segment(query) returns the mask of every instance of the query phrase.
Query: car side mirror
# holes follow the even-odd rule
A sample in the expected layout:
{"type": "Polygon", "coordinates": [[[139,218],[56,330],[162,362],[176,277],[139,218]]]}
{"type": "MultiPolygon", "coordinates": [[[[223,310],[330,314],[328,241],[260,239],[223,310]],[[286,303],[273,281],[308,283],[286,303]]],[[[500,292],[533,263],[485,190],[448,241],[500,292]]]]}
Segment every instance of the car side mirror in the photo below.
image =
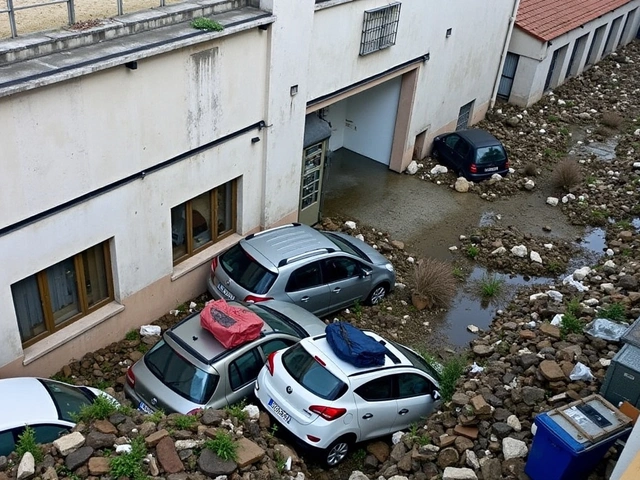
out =
{"type": "Polygon", "coordinates": [[[441,395],[439,391],[438,390],[434,390],[432,394],[432,396],[435,402],[441,398],[441,395]]]}
{"type": "Polygon", "coordinates": [[[360,277],[362,278],[366,278],[370,276],[371,276],[372,272],[371,271],[364,268],[361,268],[360,273],[360,277]]]}

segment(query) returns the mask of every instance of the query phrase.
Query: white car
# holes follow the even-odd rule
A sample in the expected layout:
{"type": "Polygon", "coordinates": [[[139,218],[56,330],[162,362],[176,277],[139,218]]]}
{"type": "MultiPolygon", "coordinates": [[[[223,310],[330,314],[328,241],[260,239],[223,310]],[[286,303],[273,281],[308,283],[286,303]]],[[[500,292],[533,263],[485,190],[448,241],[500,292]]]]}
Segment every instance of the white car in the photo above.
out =
{"type": "Polygon", "coordinates": [[[335,466],[345,458],[355,443],[387,435],[406,428],[430,415],[440,404],[438,374],[420,355],[405,346],[385,340],[374,332],[364,332],[386,347],[385,363],[381,367],[359,368],[338,358],[332,350],[324,335],[304,339],[294,346],[272,353],[261,371],[255,384],[255,394],[262,405],[283,427],[294,435],[301,446],[321,454],[321,460],[329,467],[335,466]]]}
{"type": "Polygon", "coordinates": [[[7,455],[14,451],[19,436],[27,425],[34,428],[36,439],[41,444],[53,442],[62,434],[68,433],[75,425],[73,414],[78,412],[83,406],[91,404],[99,396],[104,396],[118,406],[117,400],[100,390],[91,387],[75,386],[53,380],[33,377],[21,377],[17,378],[0,379],[0,456],[7,455]]]}

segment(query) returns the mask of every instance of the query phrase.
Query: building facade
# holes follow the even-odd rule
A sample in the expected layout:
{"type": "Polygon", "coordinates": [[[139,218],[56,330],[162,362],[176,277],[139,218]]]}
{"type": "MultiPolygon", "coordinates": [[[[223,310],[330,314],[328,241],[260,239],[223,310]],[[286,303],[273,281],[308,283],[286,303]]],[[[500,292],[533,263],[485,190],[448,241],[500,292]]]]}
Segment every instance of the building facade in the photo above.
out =
{"type": "Polygon", "coordinates": [[[546,91],[562,84],[569,78],[576,76],[633,39],[638,31],[640,23],[640,0],[521,0],[506,59],[498,92],[499,97],[517,105],[528,106],[538,101],[546,91]]]}
{"type": "Polygon", "coordinates": [[[436,134],[474,123],[483,117],[496,93],[518,2],[513,0],[392,2],[377,0],[208,0],[168,6],[107,19],[87,30],[48,31],[0,41],[0,171],[6,183],[0,194],[0,248],[5,262],[0,275],[0,300],[6,308],[0,322],[0,376],[51,375],[67,362],[122,338],[127,331],[150,322],[205,290],[212,258],[248,233],[297,220],[322,194],[313,169],[317,158],[305,143],[309,117],[323,121],[330,136],[321,150],[347,148],[402,172],[413,158],[423,158],[436,134]],[[222,31],[195,31],[189,21],[205,15],[225,27],[222,31]]]}

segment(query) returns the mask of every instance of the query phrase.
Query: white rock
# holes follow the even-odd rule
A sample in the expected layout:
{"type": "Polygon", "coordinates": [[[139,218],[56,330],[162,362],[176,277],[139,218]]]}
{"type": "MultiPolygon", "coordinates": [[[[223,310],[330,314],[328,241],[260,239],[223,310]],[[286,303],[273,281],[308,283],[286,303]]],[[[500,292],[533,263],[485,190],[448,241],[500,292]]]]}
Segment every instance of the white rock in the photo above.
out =
{"type": "Polygon", "coordinates": [[[469,191],[470,185],[468,181],[463,177],[459,177],[456,181],[454,187],[455,190],[460,193],[465,193],[469,191]]]}
{"type": "Polygon", "coordinates": [[[356,223],[352,221],[345,221],[344,225],[348,228],[351,229],[356,229],[356,223]]]}
{"type": "Polygon", "coordinates": [[[554,197],[547,197],[546,202],[548,204],[552,206],[557,206],[558,204],[558,198],[554,197]]]}
{"type": "Polygon", "coordinates": [[[448,172],[448,171],[447,167],[440,165],[435,165],[430,171],[431,174],[434,175],[444,174],[448,172]]]}
{"type": "Polygon", "coordinates": [[[466,464],[471,468],[476,469],[480,469],[480,465],[476,454],[473,450],[467,450],[466,453],[466,464]]]}
{"type": "Polygon", "coordinates": [[[189,449],[193,449],[200,446],[205,442],[201,439],[188,439],[184,440],[175,440],[175,447],[177,451],[180,451],[189,449]]]}
{"type": "Polygon", "coordinates": [[[583,303],[587,306],[595,306],[599,304],[599,300],[595,298],[590,298],[585,300],[581,303],[583,303]]]}
{"type": "Polygon", "coordinates": [[[197,305],[194,301],[190,302],[189,307],[190,309],[194,309],[198,306],[197,305]]]}
{"type": "Polygon", "coordinates": [[[526,257],[528,252],[526,246],[522,245],[518,245],[513,247],[512,246],[511,253],[515,256],[523,258],[526,257]]]}
{"type": "Polygon", "coordinates": [[[527,456],[528,450],[525,442],[509,437],[505,437],[502,442],[502,446],[503,454],[506,461],[513,458],[523,458],[527,456]]]}
{"type": "Polygon", "coordinates": [[[396,282],[394,287],[401,290],[406,288],[406,286],[405,284],[400,282],[396,282]]]}
{"type": "Polygon", "coordinates": [[[362,234],[358,234],[354,237],[360,240],[361,241],[365,241],[364,236],[362,234]]]}
{"type": "Polygon", "coordinates": [[[519,432],[520,432],[522,428],[521,423],[516,415],[510,415],[507,419],[506,421],[507,425],[508,425],[513,428],[514,431],[519,432]]]}
{"type": "Polygon", "coordinates": [[[122,444],[120,445],[116,445],[115,452],[119,454],[127,454],[131,452],[133,447],[129,444],[122,444]]]}
{"type": "Polygon", "coordinates": [[[468,331],[475,334],[476,333],[478,333],[479,329],[477,326],[473,325],[468,325],[467,328],[468,331]]]}
{"type": "Polygon", "coordinates": [[[546,293],[538,293],[530,295],[529,300],[530,303],[532,303],[542,298],[546,298],[548,297],[546,293]]]}
{"type": "Polygon", "coordinates": [[[607,367],[610,366],[611,362],[611,359],[600,358],[599,361],[599,362],[603,367],[607,367]]]}
{"type": "Polygon", "coordinates": [[[604,264],[605,267],[614,268],[615,268],[616,265],[615,264],[612,260],[607,260],[604,264]]]}
{"type": "Polygon", "coordinates": [[[546,132],[546,130],[544,129],[540,129],[539,132],[541,134],[545,134],[546,132]]]}
{"type": "Polygon", "coordinates": [[[547,294],[554,302],[558,303],[561,303],[563,299],[563,294],[555,290],[549,290],[548,292],[547,290],[547,294]]]}
{"type": "Polygon", "coordinates": [[[608,256],[612,256],[614,255],[614,251],[610,248],[606,250],[605,254],[608,256]]]}
{"type": "Polygon", "coordinates": [[[63,436],[57,439],[53,442],[54,447],[58,450],[61,455],[66,456],[79,448],[83,445],[85,441],[85,437],[79,432],[75,432],[63,436]]]}
{"type": "Polygon", "coordinates": [[[505,253],[506,252],[506,248],[503,246],[496,248],[495,250],[491,252],[491,255],[501,255],[505,253]]]}
{"type": "Polygon", "coordinates": [[[451,251],[457,251],[458,249],[458,247],[454,245],[455,246],[450,246],[449,249],[451,251]]]}
{"type": "Polygon", "coordinates": [[[397,444],[401,441],[403,434],[404,436],[404,432],[400,431],[396,431],[396,432],[392,434],[392,444],[395,445],[397,444]]]}
{"type": "Polygon", "coordinates": [[[535,187],[535,183],[533,180],[529,179],[524,183],[524,188],[529,191],[534,189],[535,187]]]}
{"type": "Polygon", "coordinates": [[[636,136],[640,136],[640,129],[636,129],[634,132],[635,137],[636,136]]]}
{"type": "Polygon", "coordinates": [[[558,99],[557,102],[558,105],[561,106],[566,104],[566,102],[564,100],[560,99],[558,99]]]}
{"type": "Polygon", "coordinates": [[[249,419],[258,419],[259,417],[260,411],[258,407],[254,405],[246,405],[243,409],[243,411],[247,413],[249,419]]]}
{"type": "Polygon", "coordinates": [[[600,285],[600,289],[606,293],[609,294],[613,293],[615,290],[615,288],[613,284],[611,283],[603,283],[600,285]]]}
{"type": "Polygon", "coordinates": [[[545,248],[550,250],[553,249],[553,244],[549,243],[545,244],[544,245],[545,248]]]}
{"type": "MultiPolygon", "coordinates": [[[[469,468],[446,467],[442,476],[442,480],[477,480],[477,476],[473,470],[469,468]]],[[[470,449],[467,453],[471,451],[470,449]]]]}
{"type": "Polygon", "coordinates": [[[414,159],[407,167],[406,172],[411,175],[414,175],[418,170],[418,166],[416,161],[414,159]]]}
{"type": "Polygon", "coordinates": [[[17,479],[22,480],[30,477],[35,474],[35,461],[32,453],[27,451],[23,456],[18,466],[17,479]]]}
{"type": "Polygon", "coordinates": [[[587,266],[585,266],[579,269],[578,269],[573,272],[573,278],[578,281],[582,281],[585,277],[591,273],[591,268],[587,266]]]}
{"type": "Polygon", "coordinates": [[[495,173],[491,176],[491,180],[493,180],[495,182],[503,180],[503,177],[499,174],[495,173]]]}
{"type": "Polygon", "coordinates": [[[415,259],[412,257],[407,257],[407,262],[412,264],[415,263],[415,259]]]}
{"type": "Polygon", "coordinates": [[[369,477],[360,471],[356,470],[350,474],[349,479],[350,480],[369,480],[369,477]]]}
{"type": "Polygon", "coordinates": [[[561,314],[556,314],[551,321],[550,324],[556,326],[560,325],[562,321],[563,315],[561,314]]]}
{"type": "Polygon", "coordinates": [[[532,250],[530,253],[530,260],[536,263],[542,264],[542,259],[539,253],[535,251],[532,250]]]}
{"type": "Polygon", "coordinates": [[[460,235],[459,238],[459,240],[464,241],[462,240],[466,240],[467,236],[465,235],[460,235]]]}

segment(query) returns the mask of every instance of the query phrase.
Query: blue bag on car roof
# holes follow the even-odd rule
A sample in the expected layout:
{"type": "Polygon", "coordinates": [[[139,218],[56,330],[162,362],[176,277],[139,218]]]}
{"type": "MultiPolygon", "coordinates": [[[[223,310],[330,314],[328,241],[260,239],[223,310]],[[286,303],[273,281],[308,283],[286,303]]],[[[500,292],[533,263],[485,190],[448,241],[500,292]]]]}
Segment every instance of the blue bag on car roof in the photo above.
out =
{"type": "Polygon", "coordinates": [[[336,322],[328,325],[325,330],[326,335],[326,339],[333,351],[339,358],[357,367],[370,367],[384,365],[385,361],[386,347],[359,329],[346,322],[336,322]]]}

